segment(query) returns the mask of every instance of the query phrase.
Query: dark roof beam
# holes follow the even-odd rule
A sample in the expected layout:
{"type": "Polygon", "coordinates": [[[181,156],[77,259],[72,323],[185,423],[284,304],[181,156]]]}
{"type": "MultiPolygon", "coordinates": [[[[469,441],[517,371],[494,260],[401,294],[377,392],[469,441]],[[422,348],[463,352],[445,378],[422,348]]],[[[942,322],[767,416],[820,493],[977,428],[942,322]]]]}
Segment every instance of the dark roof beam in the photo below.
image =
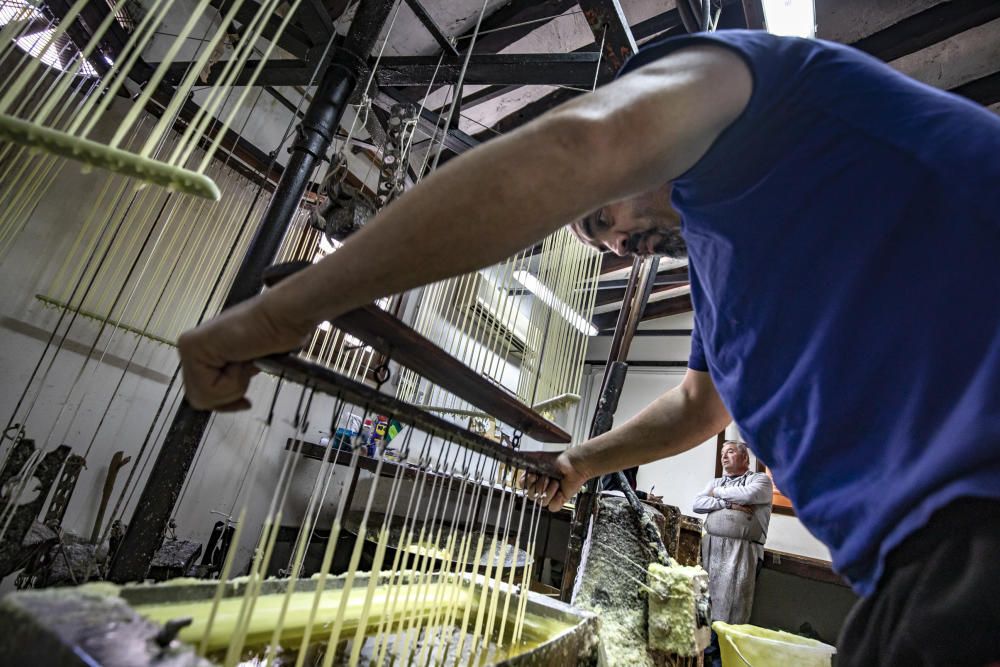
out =
{"type": "MultiPolygon", "coordinates": [[[[255,86],[269,87],[278,86],[307,86],[313,78],[314,66],[300,60],[282,59],[266,61],[254,82],[255,86]]],[[[187,61],[173,62],[168,69],[167,80],[175,84],[179,82],[192,64],[187,61]]],[[[239,86],[248,84],[260,61],[256,60],[249,60],[237,75],[233,85],[239,86]]],[[[217,83],[228,61],[220,61],[211,66],[206,84],[211,85],[217,83]]],[[[322,76],[322,71],[316,73],[316,81],[322,76]]]]}
{"type": "Polygon", "coordinates": [[[762,4],[762,0],[742,0],[742,7],[747,28],[754,30],[766,30],[766,24],[762,4]]]}
{"type": "MultiPolygon", "coordinates": [[[[496,131],[502,133],[512,130],[570,99],[580,94],[580,91],[563,88],[554,91],[506,116],[493,126],[496,131]]],[[[632,30],[633,36],[640,40],[675,29],[682,24],[676,9],[672,9],[638,23],[632,30]]],[[[573,53],[594,52],[597,48],[597,44],[590,44],[577,50],[573,53]]],[[[485,130],[475,136],[482,141],[494,135],[492,131],[485,130]]],[[[485,91],[479,91],[475,94],[483,95],[485,99],[491,99],[485,91]]],[[[466,101],[466,107],[471,105],[466,101]]]]}
{"type": "MultiPolygon", "coordinates": [[[[685,266],[678,269],[672,269],[668,271],[658,272],[656,280],[654,284],[657,286],[667,285],[675,287],[681,284],[686,284],[689,280],[689,274],[685,266]]],[[[612,293],[627,286],[628,280],[622,279],[620,280],[604,280],[600,282],[597,288],[600,293],[612,293]]]]}
{"type": "Polygon", "coordinates": [[[1000,17],[1000,3],[995,0],[954,0],[942,2],[861,39],[850,45],[885,61],[891,61],[921,50],[955,35],[1000,17]]]}
{"type": "MultiPolygon", "coordinates": [[[[626,288],[622,287],[605,290],[600,288],[597,294],[594,306],[599,307],[622,302],[626,293],[626,288]]],[[[658,279],[654,284],[651,293],[660,293],[683,286],[688,284],[686,280],[680,281],[670,281],[663,283],[658,279]]]]}
{"type": "MultiPolygon", "coordinates": [[[[555,18],[578,6],[577,0],[513,0],[497,10],[483,20],[475,45],[475,51],[479,53],[498,53],[546,23],[540,19],[555,18]]],[[[470,30],[456,39],[459,49],[464,52],[467,48],[473,31],[470,30]]]]}
{"type": "MultiPolygon", "coordinates": [[[[597,58],[595,53],[538,53],[534,54],[472,54],[463,81],[463,85],[559,85],[589,88],[592,84],[597,58]]],[[[378,85],[395,87],[416,86],[426,87],[432,80],[445,85],[457,83],[462,70],[464,57],[414,56],[401,57],[383,57],[376,73],[378,85]]]]}
{"type": "Polygon", "coordinates": [[[309,37],[313,44],[318,45],[326,43],[335,31],[333,19],[322,0],[302,0],[293,18],[295,22],[309,37]]]}
{"type": "MultiPolygon", "coordinates": [[[[647,303],[640,321],[645,321],[682,313],[689,312],[693,309],[689,293],[680,296],[647,303]]],[[[614,327],[618,318],[618,310],[594,315],[592,319],[594,325],[600,331],[604,331],[614,327]]]]}
{"type": "Polygon", "coordinates": [[[954,88],[952,88],[950,92],[963,96],[984,106],[989,106],[1000,102],[1000,71],[993,73],[962,84],[954,88]]]}
{"type": "MultiPolygon", "coordinates": [[[[577,6],[577,0],[545,0],[536,2],[532,0],[513,0],[483,19],[474,49],[478,53],[498,53],[544,24],[544,19],[553,18],[577,6]]],[[[397,97],[402,100],[419,103],[425,92],[403,88],[397,97]]],[[[463,54],[468,48],[474,31],[470,30],[455,39],[456,46],[463,54]]],[[[435,85],[431,95],[442,87],[435,85]]],[[[436,113],[441,113],[443,109],[438,109],[436,113]]]]}
{"type": "Polygon", "coordinates": [[[618,0],[579,0],[579,4],[594,35],[596,44],[603,45],[602,64],[599,75],[599,82],[604,82],[612,79],[614,75],[637,50],[635,39],[618,0]]]}

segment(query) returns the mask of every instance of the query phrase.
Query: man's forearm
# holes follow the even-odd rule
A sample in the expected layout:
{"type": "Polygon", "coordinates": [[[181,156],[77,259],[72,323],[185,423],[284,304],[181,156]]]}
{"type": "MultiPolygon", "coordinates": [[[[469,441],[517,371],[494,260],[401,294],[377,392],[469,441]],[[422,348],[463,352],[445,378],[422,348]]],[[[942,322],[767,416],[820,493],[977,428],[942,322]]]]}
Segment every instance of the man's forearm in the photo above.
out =
{"type": "Polygon", "coordinates": [[[716,497],[735,503],[750,505],[764,504],[772,501],[773,487],[768,477],[764,477],[744,486],[736,486],[720,487],[715,490],[716,497]]]}
{"type": "Polygon", "coordinates": [[[698,495],[693,504],[693,511],[696,513],[709,513],[716,510],[723,509],[725,506],[725,501],[719,499],[711,496],[703,495],[698,495]]]}
{"type": "Polygon", "coordinates": [[[666,392],[637,415],[619,427],[566,451],[574,466],[588,477],[594,477],[630,467],[637,466],[684,452],[698,445],[725,427],[730,417],[712,388],[710,396],[693,396],[686,382],[681,386],[666,392]]]}

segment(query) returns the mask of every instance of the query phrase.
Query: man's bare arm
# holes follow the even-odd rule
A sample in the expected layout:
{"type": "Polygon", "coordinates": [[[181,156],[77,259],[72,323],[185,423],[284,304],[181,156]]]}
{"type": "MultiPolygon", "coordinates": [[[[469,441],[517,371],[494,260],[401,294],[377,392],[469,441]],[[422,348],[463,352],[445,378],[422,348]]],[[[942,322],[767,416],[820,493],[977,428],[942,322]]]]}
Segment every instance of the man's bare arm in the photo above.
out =
{"type": "Polygon", "coordinates": [[[742,59],[720,47],[700,46],[683,50],[648,65],[591,94],[582,96],[520,129],[452,160],[379,214],[330,257],[288,279],[274,289],[183,336],[179,341],[187,396],[199,408],[236,409],[248,406],[243,396],[252,370],[245,361],[293,348],[318,323],[386,295],[493,264],[600,206],[665,184],[693,165],[747,104],[752,86],[750,74],[742,59]],[[397,261],[399,251],[406,252],[407,262],[397,261]]]}
{"type": "Polygon", "coordinates": [[[556,511],[590,478],[676,455],[693,448],[725,428],[732,419],[720,398],[708,373],[689,369],[680,385],[662,395],[637,415],[613,430],[569,449],[555,456],[555,465],[563,474],[563,480],[529,479],[529,491],[542,497],[551,510],[556,511]]]}

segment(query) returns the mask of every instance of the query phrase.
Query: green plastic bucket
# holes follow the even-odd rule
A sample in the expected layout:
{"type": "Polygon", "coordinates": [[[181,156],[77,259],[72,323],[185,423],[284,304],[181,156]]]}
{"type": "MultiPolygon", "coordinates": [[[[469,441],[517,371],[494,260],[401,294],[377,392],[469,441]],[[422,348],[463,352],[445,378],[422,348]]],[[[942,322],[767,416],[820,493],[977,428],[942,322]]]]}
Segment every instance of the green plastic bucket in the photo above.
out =
{"type": "Polygon", "coordinates": [[[718,635],[723,667],[831,667],[832,657],[837,651],[834,647],[819,641],[780,631],[772,630],[751,625],[731,625],[717,620],[712,627],[718,635]]]}

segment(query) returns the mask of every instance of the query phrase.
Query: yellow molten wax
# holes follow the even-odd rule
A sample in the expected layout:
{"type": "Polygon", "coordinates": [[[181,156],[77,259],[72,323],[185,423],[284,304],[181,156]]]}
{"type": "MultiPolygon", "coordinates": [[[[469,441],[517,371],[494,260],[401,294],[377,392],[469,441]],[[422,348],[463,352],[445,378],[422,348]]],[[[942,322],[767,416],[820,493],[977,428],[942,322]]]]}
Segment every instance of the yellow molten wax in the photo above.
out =
{"type": "Polygon", "coordinates": [[[414,543],[409,545],[405,548],[405,552],[410,554],[427,556],[441,560],[451,558],[452,554],[448,549],[436,546],[430,543],[414,543]]]}
{"type": "MultiPolygon", "coordinates": [[[[195,621],[181,631],[179,636],[184,642],[195,643],[201,641],[212,600],[204,601],[138,606],[135,611],[154,622],[163,623],[172,619],[191,617],[195,621]]],[[[247,644],[265,643],[270,639],[285,596],[281,593],[259,596],[247,629],[247,644]]],[[[242,597],[222,599],[205,647],[210,651],[227,646],[234,631],[243,601],[242,597]]],[[[291,597],[281,633],[282,640],[287,642],[302,638],[315,596],[313,591],[295,592],[291,597]]],[[[318,638],[328,636],[340,604],[342,590],[326,590],[321,597],[312,636],[318,638]]],[[[343,630],[356,630],[365,599],[365,588],[357,587],[349,592],[343,630]]],[[[367,622],[368,627],[377,627],[385,610],[389,589],[380,586],[375,592],[367,622]]],[[[414,596],[412,605],[405,610],[406,615],[426,616],[433,611],[435,596],[425,595],[418,599],[414,596]]],[[[401,584],[404,590],[416,584],[401,584]]],[[[452,585],[435,583],[432,587],[452,585]]],[[[468,590],[463,588],[464,595],[469,596],[468,590]]]]}
{"type": "MultiPolygon", "coordinates": [[[[473,588],[452,583],[425,583],[417,596],[419,583],[401,583],[396,586],[404,597],[410,588],[410,603],[404,610],[400,604],[393,611],[393,620],[406,616],[408,621],[427,617],[443,602],[463,607],[468,601],[475,610],[477,600],[473,588]]],[[[198,644],[201,640],[212,603],[211,599],[198,601],[134,606],[138,614],[158,623],[189,616],[194,622],[180,631],[179,638],[187,643],[198,644]]],[[[285,596],[282,592],[259,596],[247,629],[246,646],[263,646],[269,642],[285,596]]],[[[222,599],[204,650],[211,652],[226,648],[232,638],[243,600],[242,596],[222,599]]],[[[556,619],[534,615],[529,612],[524,620],[524,633],[513,654],[531,650],[570,629],[572,625],[556,619]]],[[[315,595],[312,590],[292,593],[280,636],[283,643],[294,645],[302,638],[315,595]]],[[[342,591],[332,589],[324,592],[320,601],[311,638],[322,639],[328,636],[340,604],[342,591]]],[[[366,596],[365,587],[356,587],[349,593],[341,637],[346,638],[357,628],[366,596]]],[[[376,587],[366,622],[369,631],[375,630],[381,623],[391,589],[385,585],[376,587]]],[[[508,645],[511,637],[505,637],[502,643],[508,645]]]]}

